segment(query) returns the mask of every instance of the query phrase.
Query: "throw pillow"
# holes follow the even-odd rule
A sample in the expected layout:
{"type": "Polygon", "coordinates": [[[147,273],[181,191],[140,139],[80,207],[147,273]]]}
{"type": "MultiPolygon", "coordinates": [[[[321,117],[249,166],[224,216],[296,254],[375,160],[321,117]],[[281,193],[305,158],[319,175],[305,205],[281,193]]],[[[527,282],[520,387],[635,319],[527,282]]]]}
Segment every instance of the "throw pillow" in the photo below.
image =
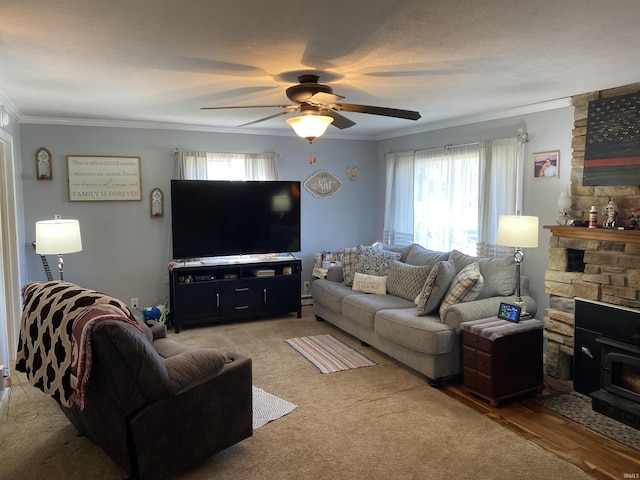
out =
{"type": "Polygon", "coordinates": [[[385,296],[387,287],[387,276],[383,276],[367,275],[356,272],[354,278],[352,289],[354,291],[358,291],[366,293],[371,293],[385,296]]]}
{"type": "Polygon", "coordinates": [[[455,277],[451,283],[445,296],[441,303],[439,312],[441,319],[448,307],[454,304],[472,301],[478,298],[484,284],[484,280],[480,272],[478,262],[475,262],[463,268],[455,277]]]}
{"type": "Polygon", "coordinates": [[[390,270],[391,264],[402,255],[398,252],[394,252],[383,250],[379,250],[374,247],[369,247],[359,246],[356,255],[354,266],[354,273],[356,272],[370,275],[387,276],[390,270]]]}
{"type": "Polygon", "coordinates": [[[351,247],[347,248],[341,248],[342,259],[343,279],[343,283],[348,286],[351,286],[353,281],[353,266],[355,262],[355,258],[357,251],[357,247],[351,247]]]}
{"type": "Polygon", "coordinates": [[[417,265],[421,266],[425,265],[434,266],[437,262],[449,260],[449,252],[440,252],[427,249],[418,244],[414,244],[412,250],[407,254],[406,263],[413,265],[417,265]]]}
{"type": "Polygon", "coordinates": [[[409,254],[412,250],[416,244],[402,245],[395,245],[381,244],[381,249],[384,250],[396,252],[400,252],[401,254],[399,261],[406,263],[406,259],[409,254]]]}
{"type": "Polygon", "coordinates": [[[450,255],[450,260],[456,265],[456,271],[459,272],[466,266],[477,261],[484,280],[484,285],[478,297],[480,299],[496,296],[505,296],[512,295],[515,289],[516,283],[516,274],[515,263],[512,255],[497,257],[478,257],[470,256],[456,250],[453,250],[450,255]]]}
{"type": "Polygon", "coordinates": [[[400,261],[394,261],[391,265],[387,282],[387,289],[390,294],[412,301],[418,296],[422,289],[428,276],[431,266],[417,266],[405,264],[400,261]]]}
{"type": "Polygon", "coordinates": [[[417,307],[417,314],[420,316],[425,316],[435,311],[446,294],[450,284],[455,276],[455,268],[452,262],[448,261],[441,261],[436,263],[430,271],[421,292],[415,300],[417,307]]]}

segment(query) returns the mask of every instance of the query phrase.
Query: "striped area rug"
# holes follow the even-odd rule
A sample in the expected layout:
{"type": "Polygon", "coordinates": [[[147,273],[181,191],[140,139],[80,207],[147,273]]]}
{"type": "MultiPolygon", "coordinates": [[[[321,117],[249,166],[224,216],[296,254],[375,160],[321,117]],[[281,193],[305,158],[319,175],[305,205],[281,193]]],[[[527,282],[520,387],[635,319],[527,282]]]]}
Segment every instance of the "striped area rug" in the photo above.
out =
{"type": "Polygon", "coordinates": [[[332,373],[354,368],[366,367],[378,364],[330,334],[322,335],[291,338],[285,341],[310,362],[322,373],[332,373]]]}

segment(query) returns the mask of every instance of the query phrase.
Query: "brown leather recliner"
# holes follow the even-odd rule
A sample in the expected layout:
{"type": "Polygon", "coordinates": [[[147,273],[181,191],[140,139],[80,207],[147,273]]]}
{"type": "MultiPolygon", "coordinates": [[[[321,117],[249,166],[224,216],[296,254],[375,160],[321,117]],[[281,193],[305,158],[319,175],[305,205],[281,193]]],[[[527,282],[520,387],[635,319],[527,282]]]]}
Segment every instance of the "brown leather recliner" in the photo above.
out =
{"type": "Polygon", "coordinates": [[[249,358],[233,353],[223,354],[213,349],[190,348],[166,337],[166,327],[161,324],[153,325],[142,333],[131,324],[107,320],[93,325],[91,374],[86,387],[84,408],[60,406],[63,411],[76,428],[104,450],[130,476],[141,480],[159,479],[195,465],[216,453],[252,435],[252,364],[249,358]]]}

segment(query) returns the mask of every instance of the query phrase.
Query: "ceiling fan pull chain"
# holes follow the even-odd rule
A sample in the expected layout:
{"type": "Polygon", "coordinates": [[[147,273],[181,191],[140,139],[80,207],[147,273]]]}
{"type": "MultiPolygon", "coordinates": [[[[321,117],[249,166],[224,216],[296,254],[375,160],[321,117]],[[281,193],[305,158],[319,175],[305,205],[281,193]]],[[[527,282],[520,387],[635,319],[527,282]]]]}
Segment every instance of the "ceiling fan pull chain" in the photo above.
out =
{"type": "Polygon", "coordinates": [[[315,164],[317,160],[316,154],[313,150],[313,148],[311,144],[310,145],[310,151],[309,164],[315,164]]]}

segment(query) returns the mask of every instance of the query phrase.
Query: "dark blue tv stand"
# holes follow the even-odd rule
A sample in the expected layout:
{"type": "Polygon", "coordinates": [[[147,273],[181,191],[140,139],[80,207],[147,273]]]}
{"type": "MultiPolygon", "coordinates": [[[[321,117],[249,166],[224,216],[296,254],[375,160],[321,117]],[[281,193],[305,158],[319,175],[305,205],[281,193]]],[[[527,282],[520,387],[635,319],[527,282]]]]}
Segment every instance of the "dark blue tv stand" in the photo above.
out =
{"type": "Polygon", "coordinates": [[[301,318],[301,261],[293,256],[268,258],[252,257],[244,257],[217,259],[204,262],[186,262],[174,267],[170,275],[170,297],[172,322],[176,333],[185,327],[272,316],[297,311],[297,317],[301,318]]]}

